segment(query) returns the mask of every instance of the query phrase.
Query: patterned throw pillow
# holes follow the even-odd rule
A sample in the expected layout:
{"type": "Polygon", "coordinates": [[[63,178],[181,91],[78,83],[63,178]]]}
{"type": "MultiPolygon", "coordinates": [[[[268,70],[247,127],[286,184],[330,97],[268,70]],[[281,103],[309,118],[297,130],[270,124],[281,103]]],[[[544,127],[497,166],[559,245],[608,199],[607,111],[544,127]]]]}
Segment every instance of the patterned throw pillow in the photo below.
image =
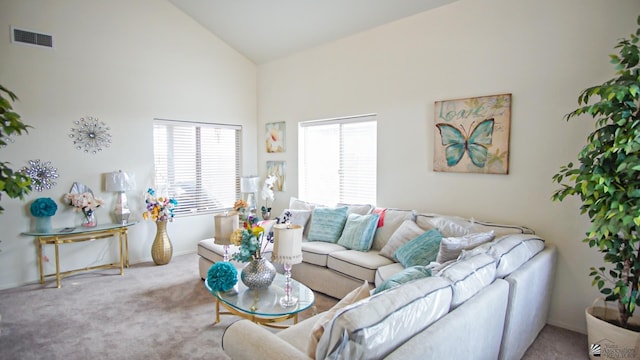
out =
{"type": "Polygon", "coordinates": [[[373,295],[383,291],[420,278],[428,277],[432,275],[431,269],[424,266],[414,266],[405,269],[389,278],[383,282],[375,289],[373,295]]]}
{"type": "Polygon", "coordinates": [[[348,206],[334,208],[332,207],[320,207],[313,209],[308,237],[308,241],[322,241],[336,243],[340,237],[347,219],[348,206]]]}
{"type": "Polygon", "coordinates": [[[442,234],[437,229],[432,229],[417,237],[400,247],[394,254],[394,259],[407,268],[412,266],[421,265],[425,266],[436,260],[442,238],[442,234]]]}
{"type": "Polygon", "coordinates": [[[364,251],[368,251],[371,247],[376,229],[379,216],[378,214],[360,215],[353,213],[348,216],[347,221],[338,242],[338,244],[352,250],[364,251]]]}

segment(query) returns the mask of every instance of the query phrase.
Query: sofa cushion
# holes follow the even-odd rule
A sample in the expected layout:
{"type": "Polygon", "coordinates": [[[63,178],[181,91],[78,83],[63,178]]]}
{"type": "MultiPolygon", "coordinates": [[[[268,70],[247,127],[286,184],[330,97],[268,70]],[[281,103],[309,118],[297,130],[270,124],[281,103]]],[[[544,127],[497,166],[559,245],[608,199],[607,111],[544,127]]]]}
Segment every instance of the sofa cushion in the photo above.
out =
{"type": "Polygon", "coordinates": [[[498,237],[509,234],[534,234],[534,231],[527,227],[515,225],[494,223],[476,220],[472,218],[470,219],[466,219],[459,217],[445,216],[437,214],[422,213],[416,215],[416,223],[422,228],[426,230],[436,227],[433,222],[435,218],[439,218],[440,225],[444,226],[446,220],[450,220],[449,225],[450,228],[457,228],[459,235],[455,235],[456,231],[443,232],[444,237],[461,236],[469,233],[486,232],[493,230],[495,233],[496,237],[498,237]]]}
{"type": "Polygon", "coordinates": [[[426,277],[431,276],[431,269],[427,267],[423,266],[414,266],[405,269],[399,273],[392,276],[388,279],[384,281],[381,285],[376,287],[374,291],[374,294],[381,292],[411,281],[426,277]]]}
{"type": "Polygon", "coordinates": [[[379,286],[386,280],[398,273],[404,270],[404,267],[399,263],[395,262],[388,265],[381,266],[376,270],[375,279],[375,287],[379,286]]]}
{"type": "Polygon", "coordinates": [[[349,293],[330,309],[327,311],[321,314],[314,324],[311,330],[311,338],[308,345],[307,354],[314,359],[318,342],[322,336],[325,327],[328,322],[332,320],[336,313],[347,306],[357,302],[370,296],[370,292],[368,282],[365,280],[363,285],[353,290],[349,293]]]}
{"type": "Polygon", "coordinates": [[[390,237],[387,242],[380,251],[380,255],[384,256],[390,259],[393,259],[393,256],[399,247],[405,244],[409,241],[426,232],[426,231],[418,226],[414,221],[410,220],[405,220],[394,232],[390,237]]]}
{"type": "Polygon", "coordinates": [[[424,266],[436,260],[442,238],[442,234],[437,229],[432,229],[416,237],[400,247],[395,253],[394,258],[406,268],[413,266],[420,265],[424,266]]]}
{"type": "Polygon", "coordinates": [[[327,265],[328,254],[338,251],[343,251],[348,249],[340,245],[332,243],[324,242],[319,242],[303,241],[301,246],[303,255],[303,260],[304,262],[324,267],[328,266],[327,265]]]}
{"type": "Polygon", "coordinates": [[[339,207],[343,206],[347,206],[348,208],[348,214],[352,214],[365,215],[370,214],[374,208],[374,206],[370,204],[353,204],[339,203],[335,206],[339,207]]]}
{"type": "Polygon", "coordinates": [[[379,215],[377,214],[362,215],[354,214],[349,214],[345,225],[341,235],[337,243],[351,250],[368,251],[371,247],[373,239],[377,226],[379,215]]]}
{"type": "Polygon", "coordinates": [[[345,250],[330,253],[327,258],[327,267],[330,269],[360,280],[366,280],[371,283],[374,283],[376,270],[381,266],[387,265],[392,263],[392,261],[379,255],[378,252],[373,250],[364,252],[353,250],[345,250]]]}
{"type": "Polygon", "coordinates": [[[347,206],[341,207],[329,207],[315,208],[312,212],[312,216],[310,221],[308,237],[308,241],[316,241],[337,242],[341,234],[347,219],[347,206]]]}
{"type": "Polygon", "coordinates": [[[492,283],[496,276],[496,261],[490,256],[486,254],[479,254],[467,259],[454,262],[450,265],[440,270],[436,275],[444,278],[450,281],[453,287],[453,297],[451,306],[454,308],[460,305],[473,296],[482,289],[492,283]]]}
{"type": "Polygon", "coordinates": [[[493,241],[479,246],[471,250],[462,252],[459,258],[464,259],[475,256],[476,254],[485,253],[496,259],[497,266],[496,277],[502,278],[510,274],[538,253],[544,248],[544,240],[534,235],[528,234],[511,234],[499,238],[493,241]]]}
{"type": "Polygon", "coordinates": [[[331,322],[326,325],[325,330],[318,344],[315,359],[331,358],[352,359],[360,358],[375,359],[383,358],[414,335],[442,317],[449,311],[452,295],[451,284],[443,278],[430,277],[417,280],[408,285],[398,286],[360,301],[345,308],[338,312],[331,322]]]}
{"type": "Polygon", "coordinates": [[[437,257],[436,262],[443,263],[447,261],[456,259],[463,250],[468,250],[487,242],[491,241],[496,237],[493,231],[482,233],[473,233],[465,235],[461,237],[445,237],[442,239],[437,257]]]}
{"type": "Polygon", "coordinates": [[[421,227],[425,229],[432,229],[434,228],[441,232],[444,237],[458,237],[466,235],[470,233],[473,225],[473,222],[461,217],[432,214],[426,215],[422,214],[416,216],[416,223],[421,227]]]}
{"type": "Polygon", "coordinates": [[[381,250],[388,241],[391,236],[402,224],[406,220],[414,220],[415,214],[413,210],[404,210],[388,208],[384,210],[383,221],[383,226],[377,228],[374,238],[372,249],[377,250],[381,250]]]}

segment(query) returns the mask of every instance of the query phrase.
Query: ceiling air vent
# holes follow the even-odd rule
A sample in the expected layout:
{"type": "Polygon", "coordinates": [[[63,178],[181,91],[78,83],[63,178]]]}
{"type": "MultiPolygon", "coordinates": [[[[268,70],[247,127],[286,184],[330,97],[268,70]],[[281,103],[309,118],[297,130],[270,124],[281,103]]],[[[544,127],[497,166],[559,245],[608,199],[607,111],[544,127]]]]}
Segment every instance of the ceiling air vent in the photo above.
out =
{"type": "Polygon", "coordinates": [[[17,43],[21,43],[47,47],[52,48],[53,46],[53,39],[51,35],[43,34],[25,30],[14,28],[12,28],[12,41],[17,43]]]}

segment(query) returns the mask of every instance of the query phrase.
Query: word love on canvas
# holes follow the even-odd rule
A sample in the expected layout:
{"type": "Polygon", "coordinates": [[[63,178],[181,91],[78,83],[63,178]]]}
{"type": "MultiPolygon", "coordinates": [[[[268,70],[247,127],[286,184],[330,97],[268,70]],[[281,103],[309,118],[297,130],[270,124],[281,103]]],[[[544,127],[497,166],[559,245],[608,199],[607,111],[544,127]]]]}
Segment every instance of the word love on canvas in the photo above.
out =
{"type": "Polygon", "coordinates": [[[445,112],[444,106],[440,107],[438,118],[439,118],[448,122],[455,120],[466,119],[470,117],[486,118],[491,116],[487,112],[482,103],[476,106],[472,107],[466,107],[459,110],[454,108],[454,109],[445,112]]]}

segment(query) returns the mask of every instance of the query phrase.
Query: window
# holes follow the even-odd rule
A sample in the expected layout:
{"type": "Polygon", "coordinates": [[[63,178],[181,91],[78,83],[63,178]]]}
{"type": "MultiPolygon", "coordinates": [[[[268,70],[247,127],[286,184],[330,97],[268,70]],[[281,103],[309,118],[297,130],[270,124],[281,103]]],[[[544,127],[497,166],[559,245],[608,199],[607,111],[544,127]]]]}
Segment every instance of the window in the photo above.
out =
{"type": "Polygon", "coordinates": [[[299,197],[307,201],[327,204],[338,203],[376,204],[377,154],[377,122],[374,114],[342,118],[303,122],[299,123],[299,197]]]}
{"type": "Polygon", "coordinates": [[[182,216],[217,212],[232,207],[239,194],[240,150],[241,127],[239,126],[164,120],[156,119],[153,128],[154,145],[155,182],[159,191],[166,191],[179,202],[175,210],[177,216],[182,216]]]}

